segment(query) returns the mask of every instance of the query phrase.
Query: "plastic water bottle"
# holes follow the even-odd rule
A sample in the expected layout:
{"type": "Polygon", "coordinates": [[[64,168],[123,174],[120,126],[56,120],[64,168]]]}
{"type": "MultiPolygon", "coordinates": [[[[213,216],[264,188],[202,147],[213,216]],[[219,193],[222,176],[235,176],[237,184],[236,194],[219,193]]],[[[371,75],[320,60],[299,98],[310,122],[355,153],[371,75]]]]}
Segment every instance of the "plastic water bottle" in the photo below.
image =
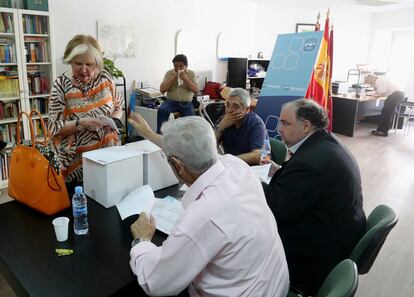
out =
{"type": "Polygon", "coordinates": [[[264,143],[261,150],[261,154],[260,163],[266,163],[266,161],[270,161],[270,157],[271,151],[270,142],[268,136],[265,137],[264,143]]]}
{"type": "Polygon", "coordinates": [[[87,208],[87,199],[83,192],[83,187],[78,185],[75,189],[75,194],[73,195],[72,202],[74,222],[74,230],[75,234],[79,235],[83,235],[87,233],[88,231],[87,208]]]}

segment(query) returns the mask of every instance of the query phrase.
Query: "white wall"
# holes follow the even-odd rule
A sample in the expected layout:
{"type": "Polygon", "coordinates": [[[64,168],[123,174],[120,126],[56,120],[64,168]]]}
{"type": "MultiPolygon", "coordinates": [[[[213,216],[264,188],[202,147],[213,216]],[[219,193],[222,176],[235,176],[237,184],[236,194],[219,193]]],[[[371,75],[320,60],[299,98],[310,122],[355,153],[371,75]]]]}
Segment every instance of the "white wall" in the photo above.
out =
{"type": "Polygon", "coordinates": [[[174,56],[174,40],[176,32],[182,28],[184,38],[194,38],[194,42],[190,43],[186,42],[189,47],[189,68],[198,71],[204,71],[209,70],[213,72],[213,80],[224,81],[225,77],[226,64],[216,61],[216,38],[219,32],[224,32],[231,40],[235,55],[248,56],[248,45],[243,37],[253,35],[255,31],[255,15],[256,4],[239,0],[222,1],[218,0],[203,1],[199,0],[126,0],[118,1],[115,6],[114,1],[90,0],[86,1],[82,0],[60,1],[50,1],[50,10],[53,14],[57,65],[57,74],[62,73],[68,67],[61,62],[65,46],[72,36],[79,33],[85,33],[96,37],[96,21],[100,19],[115,24],[133,24],[136,28],[137,36],[136,57],[132,59],[118,58],[116,63],[119,68],[124,71],[128,83],[137,80],[149,81],[152,85],[158,87],[166,71],[172,67],[171,61],[174,56]],[[199,53],[192,61],[191,53],[199,53]]]}
{"type": "MultiPolygon", "coordinates": [[[[414,8],[406,8],[404,9],[382,12],[373,14],[373,30],[369,48],[370,58],[369,63],[378,69],[386,71],[392,70],[390,57],[392,48],[393,38],[406,31],[406,35],[409,31],[413,32],[414,28],[414,8]]],[[[412,70],[414,68],[412,48],[405,51],[411,57],[407,57],[407,61],[406,65],[407,69],[405,73],[407,77],[396,82],[404,89],[410,101],[414,101],[414,79],[412,70]]]]}
{"type": "MultiPolygon", "coordinates": [[[[370,13],[357,11],[339,7],[331,10],[330,16],[331,22],[334,26],[334,42],[333,75],[333,80],[346,80],[348,69],[352,68],[356,68],[356,64],[363,64],[367,63],[372,17],[370,13]]],[[[320,7],[317,9],[313,9],[297,7],[280,7],[280,5],[268,3],[269,4],[258,6],[256,43],[259,50],[263,51],[267,57],[271,56],[276,38],[278,33],[290,33],[294,32],[296,23],[315,23],[318,12],[321,12],[320,22],[321,30],[324,30],[327,7],[320,7]]]]}
{"type": "MultiPolygon", "coordinates": [[[[85,33],[96,37],[96,21],[100,19],[115,24],[133,24],[136,28],[137,36],[136,57],[132,59],[118,58],[116,64],[125,73],[129,89],[133,80],[148,81],[157,88],[166,70],[172,67],[171,61],[174,55],[174,39],[177,31],[182,28],[184,39],[193,38],[194,42],[185,42],[189,53],[189,68],[198,71],[212,70],[213,80],[221,82],[225,80],[227,64],[216,60],[216,39],[219,32],[223,32],[220,44],[220,53],[225,56],[256,56],[258,51],[264,51],[265,57],[270,58],[277,34],[294,32],[296,23],[314,22],[318,10],[284,6],[267,1],[263,2],[253,2],[241,0],[212,0],[208,1],[196,0],[124,0],[115,2],[102,0],[73,0],[69,1],[55,0],[50,2],[50,10],[53,14],[55,44],[58,75],[68,68],[61,61],[65,47],[70,38],[79,33],[85,33]]],[[[371,15],[348,10],[334,9],[331,15],[335,26],[334,79],[346,79],[347,70],[357,64],[366,62],[371,24],[371,15]]],[[[324,23],[326,8],[322,7],[321,27],[324,23]]]]}

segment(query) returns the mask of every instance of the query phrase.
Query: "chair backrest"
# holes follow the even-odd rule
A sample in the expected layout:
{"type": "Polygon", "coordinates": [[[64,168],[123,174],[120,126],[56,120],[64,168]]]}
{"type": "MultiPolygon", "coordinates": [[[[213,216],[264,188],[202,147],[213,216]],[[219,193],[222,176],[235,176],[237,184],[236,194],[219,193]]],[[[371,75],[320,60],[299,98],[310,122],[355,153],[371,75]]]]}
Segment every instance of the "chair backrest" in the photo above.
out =
{"type": "Polygon", "coordinates": [[[285,145],[280,140],[273,138],[269,138],[270,142],[271,150],[271,157],[274,162],[280,165],[285,161],[286,157],[287,149],[285,145]]]}
{"type": "Polygon", "coordinates": [[[349,259],[345,259],[334,267],[334,268],[329,274],[318,291],[316,297],[350,297],[354,296],[358,286],[358,274],[357,267],[353,261],[349,259]]]}
{"type": "Polygon", "coordinates": [[[205,106],[205,111],[208,116],[213,124],[213,125],[217,124],[218,119],[225,114],[225,105],[224,101],[219,101],[217,102],[212,102],[205,106]]]}
{"type": "Polygon", "coordinates": [[[372,211],[367,220],[366,233],[359,241],[351,253],[350,257],[357,265],[359,274],[365,274],[369,271],[375,260],[384,242],[392,228],[395,226],[398,221],[398,217],[394,211],[389,207],[385,205],[379,205],[372,211]]]}

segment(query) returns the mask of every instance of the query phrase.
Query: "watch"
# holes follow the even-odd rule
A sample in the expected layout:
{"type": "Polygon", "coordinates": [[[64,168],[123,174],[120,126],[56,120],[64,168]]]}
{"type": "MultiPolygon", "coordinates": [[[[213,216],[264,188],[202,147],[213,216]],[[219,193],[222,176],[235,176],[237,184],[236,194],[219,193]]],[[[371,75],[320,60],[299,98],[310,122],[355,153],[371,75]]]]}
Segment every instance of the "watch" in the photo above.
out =
{"type": "Polygon", "coordinates": [[[136,238],[132,241],[131,246],[131,248],[135,246],[137,244],[143,241],[148,241],[150,240],[140,238],[136,238]]]}
{"type": "Polygon", "coordinates": [[[216,131],[218,133],[222,133],[223,131],[223,130],[219,125],[215,125],[213,128],[215,132],[216,131]]]}
{"type": "Polygon", "coordinates": [[[133,240],[131,244],[131,249],[133,247],[140,242],[142,241],[138,238],[137,238],[133,240]]]}

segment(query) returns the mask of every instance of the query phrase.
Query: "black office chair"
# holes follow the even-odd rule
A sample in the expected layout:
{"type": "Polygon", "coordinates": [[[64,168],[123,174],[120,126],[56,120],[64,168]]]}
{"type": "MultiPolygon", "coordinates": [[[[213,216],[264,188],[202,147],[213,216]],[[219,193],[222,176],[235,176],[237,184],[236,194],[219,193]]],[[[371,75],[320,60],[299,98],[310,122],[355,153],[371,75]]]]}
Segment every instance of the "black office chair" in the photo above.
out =
{"type": "MultiPolygon", "coordinates": [[[[350,259],[346,259],[339,263],[334,268],[329,274],[324,281],[316,296],[317,297],[353,297],[357,289],[358,285],[358,273],[357,268],[354,262],[350,259]]],[[[289,291],[287,297],[303,297],[304,295],[300,293],[292,291],[289,291]]]]}
{"type": "Polygon", "coordinates": [[[357,264],[359,274],[364,274],[368,273],[389,233],[398,222],[398,217],[394,211],[389,207],[385,205],[379,205],[372,211],[367,220],[366,233],[359,241],[351,253],[350,258],[352,260],[357,264]]]}
{"type": "Polygon", "coordinates": [[[213,102],[206,104],[202,103],[200,106],[199,111],[200,109],[200,114],[208,121],[209,121],[212,126],[216,125],[219,119],[224,115],[225,111],[225,101],[215,101],[217,102],[213,102]]]}
{"type": "Polygon", "coordinates": [[[403,137],[407,135],[408,136],[410,128],[410,120],[414,119],[414,102],[409,102],[407,96],[404,101],[400,104],[397,106],[396,110],[393,115],[392,126],[394,128],[394,132],[395,134],[400,127],[402,129],[403,137]]]}

